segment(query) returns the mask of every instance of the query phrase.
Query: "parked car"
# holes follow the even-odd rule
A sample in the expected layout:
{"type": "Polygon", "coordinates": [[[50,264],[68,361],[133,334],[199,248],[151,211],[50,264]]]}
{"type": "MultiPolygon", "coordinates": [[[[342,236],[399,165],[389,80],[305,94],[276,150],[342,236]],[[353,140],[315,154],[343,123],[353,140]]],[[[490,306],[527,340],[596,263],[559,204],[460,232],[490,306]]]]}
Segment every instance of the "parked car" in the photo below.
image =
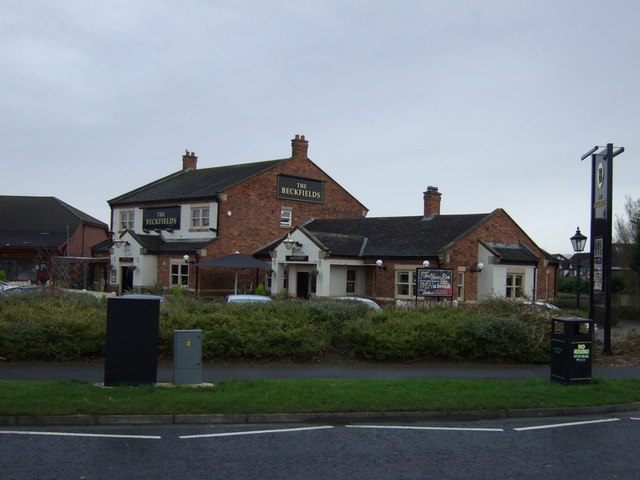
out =
{"type": "Polygon", "coordinates": [[[249,304],[263,304],[272,301],[272,298],[262,295],[240,294],[235,294],[226,296],[226,303],[249,304]]]}
{"type": "Polygon", "coordinates": [[[530,305],[536,308],[538,308],[542,310],[559,311],[561,309],[560,308],[552,304],[545,302],[535,301],[537,302],[526,301],[522,303],[526,304],[524,305],[530,305]]]}
{"type": "Polygon", "coordinates": [[[16,288],[16,286],[14,285],[12,285],[4,281],[0,281],[0,293],[10,289],[16,288]]]}
{"type": "Polygon", "coordinates": [[[363,304],[372,310],[377,311],[382,311],[382,308],[374,301],[370,299],[366,298],[351,296],[346,296],[342,297],[337,297],[333,299],[343,301],[350,301],[359,302],[363,304]]]}
{"type": "Polygon", "coordinates": [[[2,294],[9,295],[25,294],[38,293],[47,293],[51,292],[51,288],[46,286],[30,285],[21,285],[15,286],[11,285],[1,291],[2,294]]]}

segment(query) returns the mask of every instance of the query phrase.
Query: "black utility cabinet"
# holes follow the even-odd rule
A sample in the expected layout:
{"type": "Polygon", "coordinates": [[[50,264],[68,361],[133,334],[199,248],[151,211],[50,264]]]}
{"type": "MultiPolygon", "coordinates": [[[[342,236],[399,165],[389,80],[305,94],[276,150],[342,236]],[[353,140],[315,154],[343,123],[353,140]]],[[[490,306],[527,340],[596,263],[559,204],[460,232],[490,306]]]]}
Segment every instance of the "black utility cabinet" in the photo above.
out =
{"type": "Polygon", "coordinates": [[[576,384],[591,384],[592,366],[592,346],[594,330],[594,324],[593,320],[576,317],[557,317],[552,319],[551,342],[551,380],[565,385],[576,384]]]}
{"type": "Polygon", "coordinates": [[[157,350],[159,334],[159,322],[160,300],[152,298],[147,299],[120,297],[108,298],[104,386],[156,384],[157,378],[157,350]]]}

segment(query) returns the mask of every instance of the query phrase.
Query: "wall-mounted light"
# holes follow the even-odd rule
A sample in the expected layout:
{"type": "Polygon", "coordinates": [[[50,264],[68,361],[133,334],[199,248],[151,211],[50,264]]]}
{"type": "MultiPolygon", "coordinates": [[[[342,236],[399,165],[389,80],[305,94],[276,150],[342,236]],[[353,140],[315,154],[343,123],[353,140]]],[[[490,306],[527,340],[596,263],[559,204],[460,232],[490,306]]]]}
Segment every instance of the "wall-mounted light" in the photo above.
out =
{"type": "Polygon", "coordinates": [[[302,247],[302,244],[296,241],[292,238],[290,233],[289,233],[286,238],[283,242],[287,250],[292,250],[295,248],[293,247],[298,248],[302,247]]]}
{"type": "Polygon", "coordinates": [[[484,264],[479,262],[478,262],[470,268],[470,272],[473,273],[480,273],[484,267],[484,264]]]}
{"type": "Polygon", "coordinates": [[[382,260],[380,259],[378,259],[375,263],[377,269],[380,270],[387,270],[388,267],[385,265],[384,265],[382,260]]]}
{"type": "Polygon", "coordinates": [[[430,261],[426,260],[424,261],[423,262],[423,268],[429,268],[430,264],[430,261]]]}
{"type": "Polygon", "coordinates": [[[190,257],[189,255],[185,254],[183,257],[183,259],[185,263],[189,263],[190,257]]]}
{"type": "Polygon", "coordinates": [[[117,234],[113,242],[114,244],[117,248],[123,245],[129,246],[130,244],[129,242],[122,239],[120,235],[121,234],[117,234]]]}

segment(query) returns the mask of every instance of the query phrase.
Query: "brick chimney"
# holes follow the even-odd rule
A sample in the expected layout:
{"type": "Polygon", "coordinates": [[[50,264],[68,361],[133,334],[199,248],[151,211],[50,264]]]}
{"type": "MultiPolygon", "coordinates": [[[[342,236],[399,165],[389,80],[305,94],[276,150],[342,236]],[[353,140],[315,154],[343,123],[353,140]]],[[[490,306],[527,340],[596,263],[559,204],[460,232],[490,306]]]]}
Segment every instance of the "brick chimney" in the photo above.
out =
{"type": "Polygon", "coordinates": [[[185,153],[182,158],[183,164],[183,171],[196,170],[197,168],[197,161],[198,157],[197,156],[196,157],[194,152],[190,152],[186,149],[185,153]]]}
{"type": "Polygon", "coordinates": [[[305,140],[305,136],[296,134],[294,139],[291,140],[292,148],[292,158],[307,159],[308,147],[308,141],[305,140]]]}
{"type": "Polygon", "coordinates": [[[424,192],[424,216],[429,217],[440,214],[441,194],[436,187],[428,186],[427,191],[424,192]]]}

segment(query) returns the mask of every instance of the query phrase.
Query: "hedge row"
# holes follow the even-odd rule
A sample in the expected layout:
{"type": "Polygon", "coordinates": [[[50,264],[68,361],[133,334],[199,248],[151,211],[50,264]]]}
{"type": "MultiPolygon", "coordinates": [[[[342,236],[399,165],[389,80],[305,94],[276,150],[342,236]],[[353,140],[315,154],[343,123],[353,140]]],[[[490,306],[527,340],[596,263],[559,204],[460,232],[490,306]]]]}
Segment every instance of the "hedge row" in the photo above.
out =
{"type": "MultiPolygon", "coordinates": [[[[417,311],[389,309],[381,313],[369,311],[363,305],[340,302],[315,302],[297,301],[275,302],[255,307],[217,302],[204,302],[186,298],[174,298],[161,304],[159,353],[163,356],[172,356],[173,330],[198,329],[203,330],[203,356],[204,360],[223,359],[321,359],[328,354],[338,354],[345,357],[384,360],[409,360],[419,358],[468,359],[502,359],[526,362],[547,362],[549,353],[548,329],[549,317],[529,307],[508,302],[493,301],[472,309],[437,307],[417,311]]],[[[79,294],[62,295],[12,296],[0,297],[0,357],[10,360],[66,360],[104,356],[106,321],[106,301],[79,294]]]]}

